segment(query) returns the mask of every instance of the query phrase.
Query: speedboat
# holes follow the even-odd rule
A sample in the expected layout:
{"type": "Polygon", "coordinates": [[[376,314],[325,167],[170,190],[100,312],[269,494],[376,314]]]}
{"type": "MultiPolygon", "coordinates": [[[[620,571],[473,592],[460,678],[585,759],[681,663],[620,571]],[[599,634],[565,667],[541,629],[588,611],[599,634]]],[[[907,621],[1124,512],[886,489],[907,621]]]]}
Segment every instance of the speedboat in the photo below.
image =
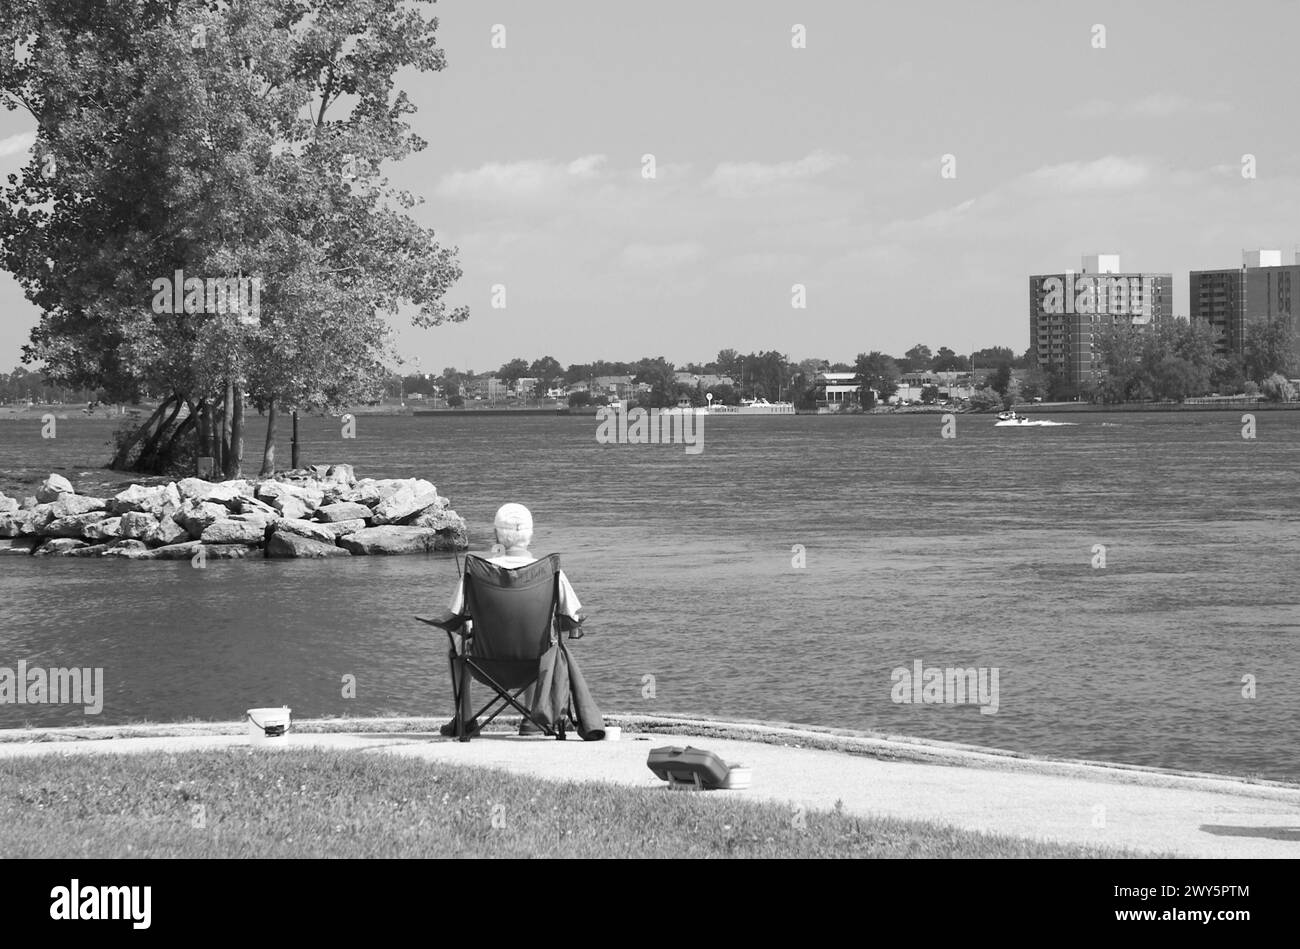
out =
{"type": "Polygon", "coordinates": [[[1033,422],[1027,416],[1020,415],[1013,411],[1006,411],[999,414],[994,426],[1029,426],[1047,424],[1042,422],[1033,422]]]}
{"type": "Polygon", "coordinates": [[[1026,416],[1020,415],[1013,411],[999,413],[998,420],[994,423],[996,427],[1041,427],[1075,425],[1071,422],[1060,422],[1041,420],[1031,420],[1026,416]]]}

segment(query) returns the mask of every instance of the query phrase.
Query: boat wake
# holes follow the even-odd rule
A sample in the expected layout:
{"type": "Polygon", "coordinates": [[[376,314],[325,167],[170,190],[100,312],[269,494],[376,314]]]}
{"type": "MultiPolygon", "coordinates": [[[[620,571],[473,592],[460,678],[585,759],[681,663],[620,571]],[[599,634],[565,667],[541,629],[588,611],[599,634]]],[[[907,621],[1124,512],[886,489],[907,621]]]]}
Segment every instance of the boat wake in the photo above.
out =
{"type": "Polygon", "coordinates": [[[1080,423],[1050,421],[1044,420],[1021,420],[1015,421],[996,422],[994,427],[1051,427],[1074,426],[1080,423]]]}

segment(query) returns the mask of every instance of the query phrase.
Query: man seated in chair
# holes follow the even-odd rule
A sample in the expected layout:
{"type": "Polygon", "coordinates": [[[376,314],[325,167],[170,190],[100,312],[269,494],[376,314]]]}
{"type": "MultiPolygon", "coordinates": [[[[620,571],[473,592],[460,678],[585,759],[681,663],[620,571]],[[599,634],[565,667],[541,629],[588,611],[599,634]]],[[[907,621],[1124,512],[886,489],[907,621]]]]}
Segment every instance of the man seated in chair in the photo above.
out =
{"type": "MultiPolygon", "coordinates": [[[[510,569],[526,566],[538,560],[529,551],[533,535],[533,520],[529,510],[519,503],[507,503],[497,511],[494,520],[494,528],[497,544],[503,550],[486,559],[491,563],[510,569]]],[[[559,613],[571,620],[574,626],[580,622],[581,603],[562,569],[559,573],[559,613]]],[[[459,714],[467,723],[467,732],[474,733],[478,732],[478,721],[467,721],[473,713],[468,680],[462,692],[459,714]]],[[[460,614],[465,608],[464,578],[458,582],[448,609],[454,614],[460,614]]],[[[541,729],[525,718],[520,726],[519,735],[541,734],[541,729]]],[[[531,708],[534,703],[534,687],[528,687],[518,699],[526,707],[531,708]]],[[[440,734],[452,737],[456,732],[456,719],[440,727],[440,734]]],[[[464,650],[466,640],[462,637],[459,649],[464,650]]]]}

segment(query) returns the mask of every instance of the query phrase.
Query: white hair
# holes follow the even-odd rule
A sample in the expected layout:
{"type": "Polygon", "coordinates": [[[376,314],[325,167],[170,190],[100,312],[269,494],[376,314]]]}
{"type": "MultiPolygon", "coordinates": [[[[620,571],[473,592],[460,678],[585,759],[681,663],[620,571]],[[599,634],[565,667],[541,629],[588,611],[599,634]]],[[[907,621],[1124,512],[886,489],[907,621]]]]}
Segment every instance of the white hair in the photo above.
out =
{"type": "Polygon", "coordinates": [[[508,549],[518,547],[527,548],[531,544],[533,532],[531,528],[527,529],[497,528],[495,530],[498,542],[508,549]]]}

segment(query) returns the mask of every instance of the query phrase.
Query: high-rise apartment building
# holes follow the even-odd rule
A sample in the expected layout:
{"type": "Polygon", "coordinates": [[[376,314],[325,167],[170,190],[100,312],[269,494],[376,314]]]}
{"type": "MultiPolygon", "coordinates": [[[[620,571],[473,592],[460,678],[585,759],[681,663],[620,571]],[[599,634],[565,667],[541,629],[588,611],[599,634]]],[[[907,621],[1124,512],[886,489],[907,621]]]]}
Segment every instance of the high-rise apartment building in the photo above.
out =
{"type": "Polygon", "coordinates": [[[1245,251],[1240,269],[1194,271],[1189,274],[1189,319],[1207,321],[1218,337],[1218,351],[1222,354],[1243,352],[1248,325],[1259,323],[1272,323],[1279,320],[1292,320],[1296,307],[1300,305],[1300,252],[1293,265],[1284,265],[1280,250],[1245,251]]]}
{"type": "Polygon", "coordinates": [[[1040,367],[1060,373],[1068,395],[1077,395],[1084,384],[1096,381],[1104,368],[1097,348],[1104,333],[1119,325],[1148,325],[1172,317],[1172,273],[1122,273],[1118,254],[1096,254],[1083,257],[1082,271],[1030,276],[1030,346],[1040,367]]]}

